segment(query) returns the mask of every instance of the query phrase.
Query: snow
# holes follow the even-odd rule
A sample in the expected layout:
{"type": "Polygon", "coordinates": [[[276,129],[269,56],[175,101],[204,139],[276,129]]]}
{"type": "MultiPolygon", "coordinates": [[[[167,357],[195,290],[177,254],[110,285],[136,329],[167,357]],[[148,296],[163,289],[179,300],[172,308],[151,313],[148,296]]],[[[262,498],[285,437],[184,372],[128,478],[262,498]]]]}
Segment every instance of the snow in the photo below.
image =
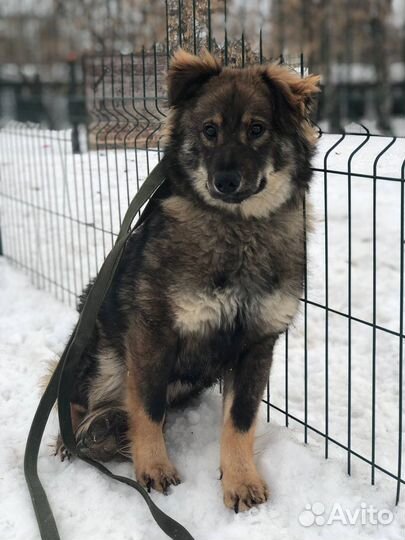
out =
{"type": "MultiPolygon", "coordinates": [[[[40,394],[39,383],[47,371],[47,364],[61,352],[75,321],[74,297],[99,266],[111,243],[129,199],[137,191],[136,164],[142,180],[148,172],[145,152],[104,150],[76,156],[71,155],[68,132],[28,132],[15,124],[0,133],[0,180],[2,229],[4,248],[10,260],[0,259],[0,379],[2,442],[0,453],[0,537],[7,540],[40,538],[21,469],[26,436],[40,394]],[[12,258],[36,271],[24,275],[9,263],[12,258]],[[31,200],[32,206],[16,202],[22,196],[31,200]],[[41,207],[51,209],[53,214],[42,212],[41,207]]],[[[307,446],[303,442],[303,427],[291,418],[289,430],[284,427],[285,415],[272,407],[268,424],[264,405],[258,426],[257,463],[272,492],[270,503],[236,516],[223,506],[218,471],[221,397],[215,388],[192,407],[169,416],[167,435],[169,452],[184,480],[167,498],[154,492],[153,497],[158,506],[185,525],[198,540],[278,539],[347,538],[403,539],[405,528],[405,501],[394,507],[396,481],[376,470],[376,486],[370,486],[370,465],[352,457],[352,478],[346,475],[346,451],[329,442],[329,460],[323,460],[324,438],[309,430],[307,446]],[[338,523],[303,527],[298,519],[306,504],[321,502],[329,512],[335,502],[350,511],[360,508],[362,503],[395,513],[390,525],[342,525],[338,523]]],[[[57,430],[55,417],[49,425],[41,451],[39,467],[63,540],[82,538],[140,539],[165,537],[154,524],[142,499],[128,488],[107,479],[81,462],[60,462],[52,457],[49,446],[57,430]]],[[[399,328],[400,181],[376,180],[377,324],[395,333],[376,331],[376,464],[396,475],[398,443],[398,372],[399,328]]],[[[352,315],[372,323],[373,180],[352,175],[352,315]]],[[[352,321],[352,449],[369,459],[371,455],[372,391],[372,327],[352,321]]],[[[348,313],[347,229],[347,175],[328,174],[329,307],[339,312],[348,313]]],[[[347,441],[347,406],[348,358],[347,318],[329,313],[329,436],[345,445],[347,441]]],[[[307,344],[308,348],[308,423],[323,433],[325,426],[325,310],[311,304],[308,308],[307,344]]],[[[324,243],[325,239],[323,172],[316,173],[311,197],[315,216],[309,247],[308,300],[325,305],[324,243]]],[[[303,306],[288,339],[288,413],[303,421],[304,417],[304,310],[303,306]]],[[[281,339],[277,348],[270,385],[271,403],[285,410],[285,341],[281,339]]],[[[382,137],[371,139],[353,158],[352,171],[373,175],[373,160],[392,140],[382,137]]],[[[401,138],[379,159],[377,175],[401,179],[401,168],[405,153],[405,141],[401,138]]],[[[364,141],[363,136],[349,136],[328,156],[328,169],[347,171],[347,155],[364,141]]],[[[322,136],[315,166],[322,169],[325,153],[339,136],[322,136]]],[[[110,466],[123,475],[133,475],[130,463],[110,466]]],[[[149,152],[150,168],[157,161],[157,153],[149,152]]]]}

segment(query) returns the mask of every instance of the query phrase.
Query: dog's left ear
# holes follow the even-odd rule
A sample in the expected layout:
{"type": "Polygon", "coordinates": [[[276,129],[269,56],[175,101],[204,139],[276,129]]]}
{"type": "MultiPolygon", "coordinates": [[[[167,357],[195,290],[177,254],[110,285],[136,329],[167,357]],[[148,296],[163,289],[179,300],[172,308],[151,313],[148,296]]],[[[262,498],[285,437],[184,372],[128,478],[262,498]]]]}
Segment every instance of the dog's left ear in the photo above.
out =
{"type": "Polygon", "coordinates": [[[208,81],[211,77],[219,75],[222,70],[221,64],[209,53],[205,51],[200,56],[196,56],[179,49],[175,54],[169,66],[167,79],[168,83],[168,99],[170,107],[176,107],[182,102],[191,98],[202,84],[208,81]]]}
{"type": "Polygon", "coordinates": [[[315,95],[320,92],[319,84],[320,80],[320,76],[312,75],[302,78],[296,72],[284,67],[277,65],[272,65],[264,68],[262,75],[265,82],[276,95],[276,98],[281,99],[285,102],[290,110],[297,116],[298,120],[308,118],[311,112],[315,95]]]}

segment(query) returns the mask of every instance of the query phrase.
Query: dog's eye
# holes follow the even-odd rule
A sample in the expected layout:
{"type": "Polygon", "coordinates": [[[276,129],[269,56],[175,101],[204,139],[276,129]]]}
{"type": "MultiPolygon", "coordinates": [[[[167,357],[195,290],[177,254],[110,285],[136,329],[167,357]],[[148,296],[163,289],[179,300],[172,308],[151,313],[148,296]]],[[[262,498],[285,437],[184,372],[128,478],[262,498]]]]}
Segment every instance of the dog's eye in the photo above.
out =
{"type": "Polygon", "coordinates": [[[203,128],[203,132],[206,138],[212,140],[216,138],[217,136],[217,127],[213,124],[205,124],[203,128]]]}
{"type": "Polygon", "coordinates": [[[259,137],[264,133],[265,129],[263,125],[258,123],[253,123],[249,128],[249,133],[250,137],[254,138],[258,138],[259,137]]]}

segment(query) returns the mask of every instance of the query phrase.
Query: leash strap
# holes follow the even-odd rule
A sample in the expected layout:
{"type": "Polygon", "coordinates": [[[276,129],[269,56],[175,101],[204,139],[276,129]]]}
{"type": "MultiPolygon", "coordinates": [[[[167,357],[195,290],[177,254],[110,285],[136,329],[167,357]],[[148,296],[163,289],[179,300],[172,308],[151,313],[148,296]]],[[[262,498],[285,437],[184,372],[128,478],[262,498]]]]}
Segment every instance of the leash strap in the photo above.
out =
{"type": "Polygon", "coordinates": [[[111,251],[106,258],[89,292],[75,328],[46,389],[40,401],[29,432],[24,457],[24,471],[36,516],[42,540],[60,540],[55,520],[46,494],[38,475],[37,465],[40,446],[45,428],[52,409],[56,401],[58,402],[58,412],[61,436],[64,444],[68,451],[94,467],[104,474],[135,489],[142,496],[158,526],[173,540],[194,540],[189,532],[180,524],[161,511],[154,503],[145,489],[135,480],[114,474],[102,464],[78,453],[72,426],[70,403],[71,391],[75,382],[74,377],[75,368],[79,363],[94,328],[99,311],[116,272],[127,241],[133,231],[132,223],[140,209],[155,193],[165,180],[164,167],[165,157],[157,166],[153,169],[140,188],[131,203],[126,213],[116,241],[111,251]]]}

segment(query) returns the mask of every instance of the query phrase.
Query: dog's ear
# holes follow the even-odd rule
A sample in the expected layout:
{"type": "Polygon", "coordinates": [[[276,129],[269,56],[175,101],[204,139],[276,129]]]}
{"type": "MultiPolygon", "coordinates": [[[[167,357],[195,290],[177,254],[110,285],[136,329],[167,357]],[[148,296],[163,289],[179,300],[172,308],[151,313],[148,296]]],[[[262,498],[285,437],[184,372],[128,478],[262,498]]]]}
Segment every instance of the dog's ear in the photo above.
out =
{"type": "Polygon", "coordinates": [[[209,53],[205,51],[198,57],[180,49],[175,53],[168,70],[168,99],[170,107],[177,106],[182,102],[192,97],[200,86],[213,76],[219,75],[222,69],[221,64],[209,53]]]}
{"type": "Polygon", "coordinates": [[[264,80],[269,87],[275,98],[276,106],[282,100],[298,121],[302,121],[304,118],[308,118],[311,112],[315,96],[320,90],[319,86],[320,78],[319,76],[312,75],[302,78],[294,71],[278,65],[271,65],[263,69],[262,75],[264,80]]]}

